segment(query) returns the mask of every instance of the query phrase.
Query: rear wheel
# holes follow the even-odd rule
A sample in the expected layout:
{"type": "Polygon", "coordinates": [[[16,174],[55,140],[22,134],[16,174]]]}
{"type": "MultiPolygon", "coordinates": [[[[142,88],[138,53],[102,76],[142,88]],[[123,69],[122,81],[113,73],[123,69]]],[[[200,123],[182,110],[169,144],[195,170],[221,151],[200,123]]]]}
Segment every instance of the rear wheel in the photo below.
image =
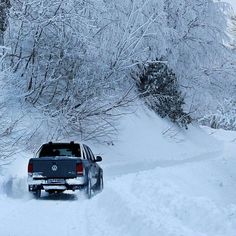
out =
{"type": "Polygon", "coordinates": [[[41,197],[41,189],[37,189],[37,190],[33,192],[33,193],[35,197],[36,199],[37,197],[37,199],[41,197]]]}
{"type": "Polygon", "coordinates": [[[92,196],[92,187],[91,180],[92,179],[88,178],[87,189],[87,196],[89,200],[92,196]]]}
{"type": "Polygon", "coordinates": [[[99,185],[98,190],[101,191],[103,190],[104,186],[103,176],[101,173],[99,176],[99,185]]]}

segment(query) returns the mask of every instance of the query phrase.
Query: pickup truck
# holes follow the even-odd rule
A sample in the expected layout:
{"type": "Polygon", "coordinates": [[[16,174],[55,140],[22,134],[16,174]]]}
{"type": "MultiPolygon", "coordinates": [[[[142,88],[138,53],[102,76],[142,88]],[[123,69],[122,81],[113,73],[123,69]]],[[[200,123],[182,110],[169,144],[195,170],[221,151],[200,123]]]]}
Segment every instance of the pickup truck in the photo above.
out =
{"type": "Polygon", "coordinates": [[[48,142],[50,143],[43,144],[37,152],[35,157],[30,159],[28,165],[28,190],[38,198],[41,196],[41,191],[44,190],[49,193],[58,193],[67,190],[85,190],[89,199],[95,190],[101,191],[103,188],[103,169],[96,163],[102,161],[101,156],[95,156],[89,147],[85,144],[72,142],[68,143],[56,143],[48,142]]]}

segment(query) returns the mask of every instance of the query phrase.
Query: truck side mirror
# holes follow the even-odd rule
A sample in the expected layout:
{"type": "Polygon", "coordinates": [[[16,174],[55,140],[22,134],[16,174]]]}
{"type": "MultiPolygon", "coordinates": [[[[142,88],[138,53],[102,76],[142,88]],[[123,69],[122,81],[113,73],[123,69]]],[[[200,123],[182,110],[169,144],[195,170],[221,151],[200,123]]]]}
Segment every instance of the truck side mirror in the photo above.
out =
{"type": "Polygon", "coordinates": [[[102,161],[102,157],[100,156],[96,156],[95,161],[96,162],[101,162],[102,161]]]}

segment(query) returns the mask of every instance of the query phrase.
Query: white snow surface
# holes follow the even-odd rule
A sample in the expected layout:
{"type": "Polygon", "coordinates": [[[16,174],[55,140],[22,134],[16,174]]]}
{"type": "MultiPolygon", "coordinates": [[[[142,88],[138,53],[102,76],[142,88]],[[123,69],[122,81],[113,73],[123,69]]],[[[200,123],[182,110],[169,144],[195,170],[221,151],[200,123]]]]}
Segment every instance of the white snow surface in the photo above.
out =
{"type": "Polygon", "coordinates": [[[230,3],[236,13],[236,0],[223,0],[226,2],[230,3]]]}
{"type": "Polygon", "coordinates": [[[113,235],[132,236],[156,235],[163,236],[236,236],[236,132],[232,132],[201,127],[191,126],[188,130],[182,131],[148,112],[138,112],[139,115],[131,115],[123,119],[121,132],[115,145],[101,146],[90,145],[94,151],[103,156],[103,163],[105,186],[104,191],[96,195],[89,201],[82,192],[68,192],[58,195],[48,195],[44,193],[40,200],[33,199],[27,192],[26,173],[28,159],[33,155],[30,153],[19,153],[15,162],[5,168],[4,173],[0,178],[0,236],[27,236],[31,235],[38,236],[47,235],[72,236],[76,235],[87,236],[113,235]]]}

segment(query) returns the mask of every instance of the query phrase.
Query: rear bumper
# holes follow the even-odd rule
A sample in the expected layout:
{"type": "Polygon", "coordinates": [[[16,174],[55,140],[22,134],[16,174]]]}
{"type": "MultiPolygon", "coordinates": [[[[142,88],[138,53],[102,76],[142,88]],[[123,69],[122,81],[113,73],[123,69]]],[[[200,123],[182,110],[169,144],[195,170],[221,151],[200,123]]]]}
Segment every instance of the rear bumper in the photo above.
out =
{"type": "Polygon", "coordinates": [[[35,189],[54,190],[74,190],[83,188],[85,185],[86,181],[84,176],[78,177],[71,179],[64,179],[57,182],[58,181],[53,182],[52,179],[36,179],[32,177],[30,177],[29,175],[28,180],[29,191],[34,191],[35,189]]]}

